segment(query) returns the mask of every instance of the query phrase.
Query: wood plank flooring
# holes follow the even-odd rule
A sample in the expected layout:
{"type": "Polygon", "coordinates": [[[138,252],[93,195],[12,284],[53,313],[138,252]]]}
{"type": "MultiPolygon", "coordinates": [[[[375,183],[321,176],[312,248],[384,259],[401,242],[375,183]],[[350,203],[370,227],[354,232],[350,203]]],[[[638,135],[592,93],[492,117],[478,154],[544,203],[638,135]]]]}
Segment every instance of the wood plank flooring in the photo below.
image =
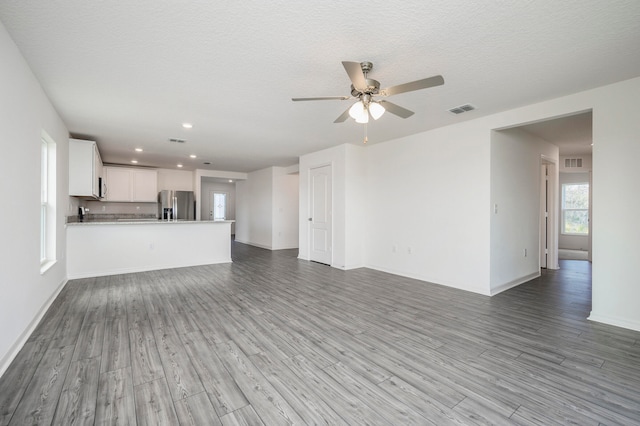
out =
{"type": "Polygon", "coordinates": [[[591,308],[590,264],[583,261],[562,261],[559,271],[543,271],[542,277],[491,298],[366,269],[344,271],[296,259],[297,251],[269,251],[234,243],[234,263],[69,281],[0,382],[0,425],[232,425],[341,424],[420,425],[517,424],[640,425],[640,333],[586,321],[591,308]]]}

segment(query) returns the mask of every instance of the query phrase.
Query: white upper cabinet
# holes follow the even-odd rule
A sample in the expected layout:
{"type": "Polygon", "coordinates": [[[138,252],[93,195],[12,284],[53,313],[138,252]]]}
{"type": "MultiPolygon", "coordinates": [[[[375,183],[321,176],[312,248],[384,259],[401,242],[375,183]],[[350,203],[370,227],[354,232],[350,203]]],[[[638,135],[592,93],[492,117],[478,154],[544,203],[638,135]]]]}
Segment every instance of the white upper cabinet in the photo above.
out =
{"type": "Polygon", "coordinates": [[[104,167],[106,180],[106,201],[127,202],[157,202],[158,191],[157,190],[157,171],[146,169],[118,167],[104,167]]]}
{"type": "Polygon", "coordinates": [[[100,181],[103,171],[103,166],[97,146],[96,141],[92,141],[73,139],[69,139],[69,196],[75,196],[99,198],[101,195],[100,181]]]}
{"type": "Polygon", "coordinates": [[[133,189],[132,193],[133,201],[157,202],[158,196],[157,181],[158,179],[156,170],[134,169],[133,172],[133,181],[132,183],[133,189]]]}

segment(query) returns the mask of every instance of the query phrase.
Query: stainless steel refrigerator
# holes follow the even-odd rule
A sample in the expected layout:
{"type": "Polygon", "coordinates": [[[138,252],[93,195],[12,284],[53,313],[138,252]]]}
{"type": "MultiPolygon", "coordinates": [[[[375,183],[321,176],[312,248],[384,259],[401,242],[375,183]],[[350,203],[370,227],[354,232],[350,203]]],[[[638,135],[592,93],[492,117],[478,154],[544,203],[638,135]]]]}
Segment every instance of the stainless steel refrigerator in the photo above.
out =
{"type": "Polygon", "coordinates": [[[159,218],[163,220],[195,220],[195,200],[193,191],[182,191],[164,190],[159,192],[158,197],[158,208],[159,218]]]}

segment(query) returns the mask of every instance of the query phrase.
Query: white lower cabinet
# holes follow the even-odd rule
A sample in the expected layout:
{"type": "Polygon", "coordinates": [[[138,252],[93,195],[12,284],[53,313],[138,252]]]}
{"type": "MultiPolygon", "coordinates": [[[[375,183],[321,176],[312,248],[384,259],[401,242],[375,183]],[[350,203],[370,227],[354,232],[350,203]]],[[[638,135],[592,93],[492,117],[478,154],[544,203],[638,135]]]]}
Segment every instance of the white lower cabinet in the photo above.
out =
{"type": "Polygon", "coordinates": [[[157,190],[157,170],[117,167],[104,167],[106,182],[106,192],[105,201],[124,202],[157,202],[158,191],[157,190]]]}

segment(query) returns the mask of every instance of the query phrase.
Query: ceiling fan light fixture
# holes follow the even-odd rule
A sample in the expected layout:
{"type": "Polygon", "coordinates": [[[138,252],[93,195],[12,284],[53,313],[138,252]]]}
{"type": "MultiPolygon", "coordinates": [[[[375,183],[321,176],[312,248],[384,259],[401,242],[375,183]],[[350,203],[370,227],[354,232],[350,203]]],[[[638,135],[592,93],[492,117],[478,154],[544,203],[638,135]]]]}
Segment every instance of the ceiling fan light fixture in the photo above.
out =
{"type": "Polygon", "coordinates": [[[365,110],[365,115],[362,116],[356,119],[355,118],[356,123],[363,124],[365,124],[369,122],[369,117],[368,112],[367,114],[365,110]]]}
{"type": "Polygon", "coordinates": [[[364,104],[362,101],[357,101],[349,110],[349,115],[359,123],[368,123],[368,113],[364,104]]]}
{"type": "Polygon", "coordinates": [[[375,120],[379,119],[384,113],[386,111],[385,109],[380,103],[376,102],[371,102],[369,105],[369,112],[373,118],[375,120]]]}

